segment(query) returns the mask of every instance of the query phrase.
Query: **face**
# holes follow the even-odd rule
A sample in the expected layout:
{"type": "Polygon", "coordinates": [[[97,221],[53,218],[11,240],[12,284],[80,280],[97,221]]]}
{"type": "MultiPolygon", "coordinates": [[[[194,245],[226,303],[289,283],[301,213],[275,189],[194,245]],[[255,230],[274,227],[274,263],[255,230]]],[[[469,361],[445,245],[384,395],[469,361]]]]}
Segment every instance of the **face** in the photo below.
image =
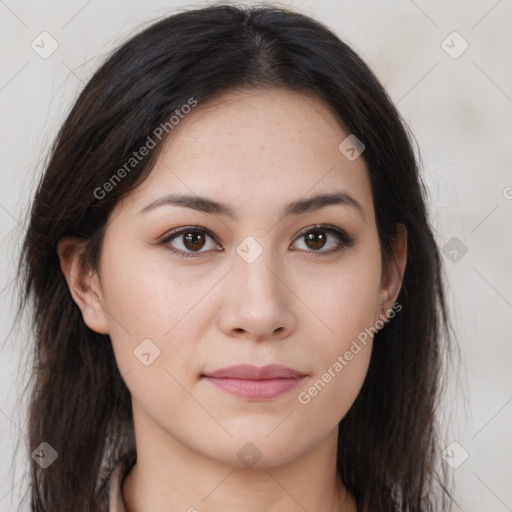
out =
{"type": "Polygon", "coordinates": [[[250,441],[269,465],[285,463],[303,454],[332,434],[355,400],[367,372],[373,343],[370,329],[392,304],[401,283],[384,277],[369,179],[363,156],[349,160],[337,147],[348,136],[321,100],[283,90],[235,91],[194,108],[173,130],[149,177],[114,208],[107,226],[98,271],[91,282],[96,300],[78,298],[86,323],[96,331],[110,334],[118,367],[132,395],[136,427],[159,435],[196,453],[224,463],[240,465],[239,450],[250,441]],[[236,369],[220,370],[237,365],[253,365],[236,369]],[[331,200],[310,199],[330,194],[331,200]]]}

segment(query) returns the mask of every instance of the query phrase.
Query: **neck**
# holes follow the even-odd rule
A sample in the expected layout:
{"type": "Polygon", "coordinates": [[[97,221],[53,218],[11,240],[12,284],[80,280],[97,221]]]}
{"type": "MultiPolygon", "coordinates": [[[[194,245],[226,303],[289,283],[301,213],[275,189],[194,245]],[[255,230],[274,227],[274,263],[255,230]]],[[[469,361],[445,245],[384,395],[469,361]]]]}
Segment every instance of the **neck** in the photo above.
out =
{"type": "Polygon", "coordinates": [[[191,450],[154,426],[153,435],[145,435],[143,439],[137,439],[137,462],[126,478],[122,490],[123,499],[126,512],[183,510],[189,512],[233,512],[243,510],[247,512],[303,512],[308,509],[320,512],[356,512],[355,500],[346,490],[336,472],[337,429],[318,445],[298,458],[282,464],[266,465],[259,463],[250,469],[215,460],[191,450]]]}

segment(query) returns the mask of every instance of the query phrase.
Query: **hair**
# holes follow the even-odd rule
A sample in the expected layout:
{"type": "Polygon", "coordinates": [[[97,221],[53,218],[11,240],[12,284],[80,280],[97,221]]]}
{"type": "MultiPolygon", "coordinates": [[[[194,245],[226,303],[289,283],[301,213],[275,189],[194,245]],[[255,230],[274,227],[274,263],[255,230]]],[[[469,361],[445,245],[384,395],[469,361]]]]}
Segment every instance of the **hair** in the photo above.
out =
{"type": "Polygon", "coordinates": [[[329,28],[304,14],[274,5],[244,6],[226,4],[181,11],[153,23],[112,52],[82,90],[54,141],[30,209],[18,270],[21,287],[19,310],[29,306],[34,342],[28,413],[28,439],[32,448],[45,441],[58,452],[58,460],[46,471],[33,462],[30,469],[30,502],[32,511],[98,511],[101,483],[120,460],[136,461],[131,397],[116,364],[110,338],[86,327],[60,267],[56,244],[67,235],[83,240],[82,262],[89,269],[96,270],[105,231],[112,208],[148,176],[167,136],[155,141],[153,150],[104,194],[97,193],[173,113],[193,97],[199,104],[234,90],[282,88],[317,97],[327,105],[346,132],[355,135],[365,146],[363,157],[370,177],[383,269],[393,264],[393,243],[399,223],[407,228],[408,260],[397,302],[402,306],[400,313],[375,334],[369,369],[359,395],[339,424],[337,470],[347,490],[354,495],[359,512],[383,511],[421,512],[447,510],[454,500],[449,491],[448,473],[438,461],[440,431],[436,412],[444,385],[443,359],[451,350],[450,322],[445,301],[442,260],[426,212],[427,191],[422,180],[409,129],[375,75],[360,57],[329,28]]]}

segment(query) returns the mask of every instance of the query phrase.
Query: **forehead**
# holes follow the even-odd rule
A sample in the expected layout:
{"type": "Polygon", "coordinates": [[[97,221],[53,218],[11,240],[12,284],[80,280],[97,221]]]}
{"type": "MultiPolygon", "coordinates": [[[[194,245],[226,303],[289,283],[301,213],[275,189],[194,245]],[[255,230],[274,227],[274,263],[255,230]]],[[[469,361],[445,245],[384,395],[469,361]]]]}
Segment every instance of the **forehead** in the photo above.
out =
{"type": "Polygon", "coordinates": [[[174,126],[149,176],[134,193],[132,199],[138,204],[157,199],[166,193],[177,192],[218,198],[232,206],[237,216],[242,216],[245,208],[254,208],[256,203],[281,209],[282,204],[315,194],[342,191],[356,197],[365,209],[372,211],[370,182],[363,157],[351,161],[340,152],[339,146],[348,135],[328,106],[316,97],[282,89],[258,89],[230,92],[195,107],[174,126]]]}
{"type": "Polygon", "coordinates": [[[277,164],[283,159],[317,157],[319,152],[336,150],[339,144],[338,139],[347,136],[327,105],[315,96],[300,93],[285,89],[251,89],[230,92],[198,106],[174,128],[165,148],[175,162],[188,149],[201,147],[201,152],[197,156],[212,156],[218,159],[224,156],[227,162],[231,161],[232,154],[228,155],[221,153],[226,147],[241,157],[252,157],[266,158],[268,164],[272,159],[277,164]]]}

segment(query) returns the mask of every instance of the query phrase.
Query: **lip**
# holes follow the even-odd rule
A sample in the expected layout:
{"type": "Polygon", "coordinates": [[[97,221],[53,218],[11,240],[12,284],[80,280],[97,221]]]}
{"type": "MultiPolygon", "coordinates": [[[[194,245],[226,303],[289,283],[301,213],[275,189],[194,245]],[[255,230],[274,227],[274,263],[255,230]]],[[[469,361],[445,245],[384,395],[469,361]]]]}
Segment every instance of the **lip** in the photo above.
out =
{"type": "Polygon", "coordinates": [[[215,371],[202,374],[202,376],[205,380],[219,388],[233,395],[254,400],[268,400],[284,394],[297,386],[306,375],[300,372],[285,366],[277,364],[273,364],[260,367],[248,364],[244,364],[223,368],[215,371]]]}

